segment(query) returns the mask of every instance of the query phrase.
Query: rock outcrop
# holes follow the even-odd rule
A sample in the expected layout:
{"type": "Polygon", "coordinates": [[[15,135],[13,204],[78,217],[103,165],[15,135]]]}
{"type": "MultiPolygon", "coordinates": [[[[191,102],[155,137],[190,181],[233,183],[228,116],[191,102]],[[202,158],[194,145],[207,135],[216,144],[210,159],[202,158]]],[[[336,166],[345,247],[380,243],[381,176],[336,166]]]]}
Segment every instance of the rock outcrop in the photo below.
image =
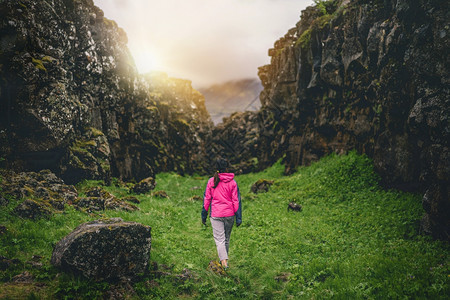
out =
{"type": "Polygon", "coordinates": [[[148,193],[155,188],[156,183],[154,178],[153,177],[149,177],[142,180],[138,183],[131,187],[131,192],[135,193],[136,194],[143,194],[148,193]]]}
{"type": "Polygon", "coordinates": [[[75,183],[82,179],[103,179],[108,183],[112,176],[127,180],[138,180],[151,176],[156,172],[173,170],[182,173],[200,172],[205,166],[205,150],[203,146],[210,136],[212,123],[204,105],[204,98],[192,88],[189,81],[172,79],[164,75],[152,76],[139,76],[127,46],[127,35],[115,22],[105,18],[102,11],[94,5],[92,0],[71,1],[67,0],[24,0],[20,1],[1,1],[0,9],[0,158],[5,158],[4,166],[18,170],[33,170],[50,169],[69,183],[75,183]]]}
{"type": "Polygon", "coordinates": [[[52,264],[64,270],[76,273],[80,273],[88,278],[96,280],[110,280],[128,278],[132,278],[147,271],[149,261],[151,246],[151,228],[135,222],[125,222],[119,218],[114,219],[100,220],[85,223],[79,226],[72,232],[61,240],[57,244],[54,248],[51,260],[52,264]]]}
{"type": "Polygon", "coordinates": [[[450,157],[449,147],[450,137],[449,117],[450,113],[449,64],[448,46],[450,42],[449,2],[438,0],[350,0],[339,1],[324,1],[303,11],[300,22],[283,37],[276,42],[274,48],[269,50],[271,64],[260,68],[259,73],[264,89],[261,95],[262,108],[259,113],[260,133],[258,160],[263,168],[285,155],[286,172],[291,173],[300,165],[306,165],[331,152],[344,153],[352,148],[373,158],[375,166],[386,186],[415,191],[423,191],[424,195],[423,205],[426,212],[422,228],[436,237],[449,239],[450,219],[449,189],[450,157]]]}
{"type": "Polygon", "coordinates": [[[271,185],[272,186],[274,182],[273,180],[262,179],[260,179],[254,183],[251,187],[250,191],[256,194],[259,193],[264,193],[269,191],[271,185]]]}
{"type": "Polygon", "coordinates": [[[259,135],[259,125],[258,114],[255,112],[248,111],[234,113],[229,117],[223,119],[223,123],[218,124],[213,130],[211,143],[207,146],[210,161],[214,161],[218,157],[223,157],[228,159],[232,165],[234,172],[241,174],[256,171],[257,167],[257,155],[259,135]]]}
{"type": "Polygon", "coordinates": [[[80,197],[73,203],[76,208],[84,211],[91,212],[105,210],[117,210],[132,211],[139,210],[139,208],[132,204],[128,203],[123,199],[119,199],[107,191],[100,187],[94,187],[85,192],[87,197],[80,197]]]}
{"type": "Polygon", "coordinates": [[[18,204],[14,209],[14,213],[22,218],[37,219],[50,216],[54,212],[59,212],[64,210],[66,205],[74,203],[78,197],[78,193],[75,187],[71,185],[67,185],[53,173],[48,170],[43,170],[39,172],[25,172],[17,173],[10,171],[0,170],[0,199],[2,199],[0,206],[7,206],[12,199],[20,200],[24,199],[24,201],[18,204]]]}

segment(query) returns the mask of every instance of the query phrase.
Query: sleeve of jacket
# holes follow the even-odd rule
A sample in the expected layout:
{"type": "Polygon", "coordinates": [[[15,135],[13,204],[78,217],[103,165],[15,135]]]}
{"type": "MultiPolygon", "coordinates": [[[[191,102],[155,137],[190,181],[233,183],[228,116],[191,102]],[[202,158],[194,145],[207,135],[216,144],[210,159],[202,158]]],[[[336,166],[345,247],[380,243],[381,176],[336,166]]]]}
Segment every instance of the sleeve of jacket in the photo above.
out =
{"type": "Polygon", "coordinates": [[[236,220],[236,225],[239,226],[242,222],[242,209],[241,196],[238,185],[237,188],[237,190],[239,205],[238,209],[235,214],[236,220]]]}
{"type": "Polygon", "coordinates": [[[211,203],[211,197],[210,190],[208,184],[207,185],[204,194],[203,198],[204,200],[202,208],[201,216],[203,224],[205,222],[206,222],[208,211],[209,208],[211,203]]]}

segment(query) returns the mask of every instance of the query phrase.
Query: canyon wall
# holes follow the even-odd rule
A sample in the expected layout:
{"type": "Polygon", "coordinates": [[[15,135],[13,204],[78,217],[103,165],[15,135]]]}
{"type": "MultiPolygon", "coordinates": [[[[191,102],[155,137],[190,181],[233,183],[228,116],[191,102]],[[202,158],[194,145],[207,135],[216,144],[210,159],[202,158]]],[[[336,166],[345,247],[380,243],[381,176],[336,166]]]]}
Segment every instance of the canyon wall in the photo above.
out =
{"type": "Polygon", "coordinates": [[[3,166],[18,170],[31,170],[50,169],[58,174],[69,183],[74,183],[82,179],[108,179],[112,176],[130,180],[153,176],[155,172],[172,170],[182,173],[202,172],[207,167],[204,145],[208,143],[213,125],[205,108],[203,96],[192,88],[189,81],[168,78],[165,74],[139,75],[127,46],[127,35],[115,22],[105,18],[102,11],[93,4],[92,0],[24,0],[20,1],[0,1],[0,158],[4,159],[3,166]]]}
{"type": "Polygon", "coordinates": [[[303,11],[299,22],[268,51],[272,62],[258,70],[264,89],[260,96],[262,104],[258,119],[260,128],[257,155],[260,167],[264,168],[284,156],[287,173],[291,173],[300,165],[307,165],[330,153],[345,153],[352,148],[373,158],[376,170],[380,175],[385,186],[424,193],[423,204],[426,214],[421,222],[423,230],[437,237],[448,239],[450,226],[449,183],[450,159],[449,147],[450,135],[449,116],[450,104],[449,89],[450,85],[448,48],[450,35],[450,13],[448,1],[428,0],[347,0],[343,1],[324,1],[303,11]]]}

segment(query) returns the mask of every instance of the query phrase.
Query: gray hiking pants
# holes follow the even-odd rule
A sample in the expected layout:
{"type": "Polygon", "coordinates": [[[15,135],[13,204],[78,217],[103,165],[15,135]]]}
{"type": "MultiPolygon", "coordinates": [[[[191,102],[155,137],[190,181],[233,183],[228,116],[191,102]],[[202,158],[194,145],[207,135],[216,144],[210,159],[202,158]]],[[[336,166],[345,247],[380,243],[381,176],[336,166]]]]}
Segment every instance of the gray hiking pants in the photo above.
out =
{"type": "Polygon", "coordinates": [[[210,218],[213,230],[213,234],[217,249],[218,255],[220,260],[228,259],[228,253],[229,249],[230,237],[232,229],[234,222],[234,216],[229,217],[212,217],[210,218]]]}

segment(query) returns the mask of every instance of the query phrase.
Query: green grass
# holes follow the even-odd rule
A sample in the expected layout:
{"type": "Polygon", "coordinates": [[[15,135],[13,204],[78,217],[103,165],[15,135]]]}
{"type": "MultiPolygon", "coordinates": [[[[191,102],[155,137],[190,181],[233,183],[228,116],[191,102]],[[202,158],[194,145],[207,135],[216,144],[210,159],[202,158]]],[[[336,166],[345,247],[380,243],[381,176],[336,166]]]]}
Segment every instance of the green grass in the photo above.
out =
{"type": "MultiPolygon", "coordinates": [[[[109,283],[93,283],[73,275],[61,274],[49,264],[53,245],[81,223],[101,217],[120,217],[128,221],[135,221],[152,227],[152,243],[151,260],[167,267],[172,274],[181,274],[186,267],[195,274],[193,279],[182,281],[173,276],[154,277],[146,275],[133,283],[136,299],[170,298],[228,299],[232,298],[299,299],[446,299],[450,293],[449,246],[446,242],[435,241],[419,233],[419,223],[423,212],[420,195],[380,189],[370,160],[353,152],[345,156],[328,156],[311,166],[300,168],[298,172],[290,176],[283,176],[283,166],[279,163],[260,173],[236,176],[243,198],[243,224],[232,232],[228,276],[218,276],[207,270],[209,260],[218,259],[209,222],[207,227],[202,226],[200,216],[202,202],[189,200],[195,195],[202,196],[207,177],[194,176],[190,177],[164,173],[157,176],[157,190],[166,190],[170,199],[140,195],[140,211],[132,212],[105,211],[99,216],[90,216],[69,208],[65,214],[57,214],[48,220],[30,221],[18,219],[11,212],[15,203],[0,211],[0,224],[8,227],[8,232],[0,238],[0,255],[21,260],[21,264],[0,273],[0,298],[12,298],[18,291],[39,298],[60,298],[64,295],[87,299],[99,298],[109,287],[109,283]],[[34,274],[37,282],[45,285],[22,286],[5,283],[25,269],[34,274]],[[249,193],[251,184],[262,178],[276,181],[269,192],[256,195],[249,193]],[[44,267],[33,268],[26,264],[33,254],[43,256],[44,267]],[[294,200],[303,206],[302,212],[287,212],[287,204],[294,200]]],[[[105,189],[119,197],[127,195],[126,188],[112,186],[105,189]]],[[[77,187],[81,191],[100,183],[88,180],[77,187]]]]}

